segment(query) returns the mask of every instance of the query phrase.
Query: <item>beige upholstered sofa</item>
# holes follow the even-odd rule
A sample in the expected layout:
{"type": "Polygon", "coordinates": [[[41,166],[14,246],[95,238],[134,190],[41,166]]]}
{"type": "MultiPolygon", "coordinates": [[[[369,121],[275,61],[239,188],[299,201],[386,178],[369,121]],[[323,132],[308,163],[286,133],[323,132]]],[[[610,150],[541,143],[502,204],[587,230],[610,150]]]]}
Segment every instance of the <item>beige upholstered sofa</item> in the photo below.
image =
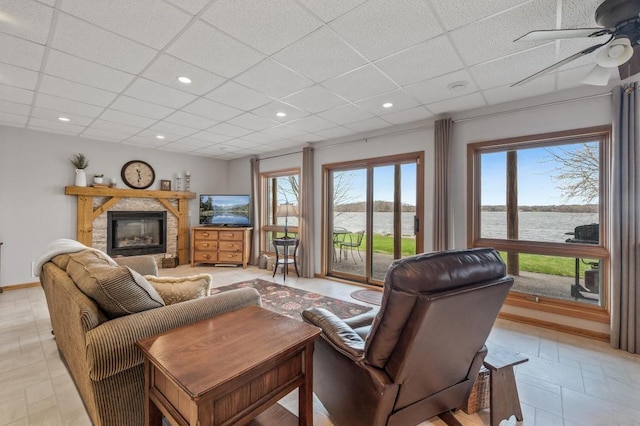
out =
{"type": "MultiPolygon", "coordinates": [[[[137,340],[245,306],[262,304],[256,289],[248,288],[220,293],[216,295],[144,310],[140,312],[116,316],[107,314],[92,298],[87,297],[72,278],[79,271],[91,270],[92,265],[81,265],[77,259],[84,251],[74,253],[59,254],[44,262],[40,274],[40,280],[45,293],[56,343],[61,356],[72,376],[93,424],[97,426],[108,425],[119,426],[144,424],[143,399],[143,357],[135,345],[137,340]]],[[[153,258],[149,256],[121,258],[117,261],[144,275],[157,275],[157,267],[153,258]]],[[[122,268],[109,259],[112,264],[99,266],[104,268],[122,271],[122,268]]],[[[216,363],[212,359],[212,369],[216,363]]]]}

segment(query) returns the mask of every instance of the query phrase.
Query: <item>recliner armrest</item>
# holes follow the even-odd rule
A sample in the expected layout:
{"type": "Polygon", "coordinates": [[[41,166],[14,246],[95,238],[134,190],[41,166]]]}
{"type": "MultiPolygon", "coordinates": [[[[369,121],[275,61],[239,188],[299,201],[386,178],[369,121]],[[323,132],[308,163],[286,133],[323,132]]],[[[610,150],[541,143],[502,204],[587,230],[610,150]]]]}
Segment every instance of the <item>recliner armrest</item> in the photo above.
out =
{"type": "Polygon", "coordinates": [[[337,350],[355,361],[362,360],[364,352],[364,340],[344,321],[328,310],[321,308],[312,308],[302,312],[302,316],[305,321],[322,329],[321,336],[337,350]]]}

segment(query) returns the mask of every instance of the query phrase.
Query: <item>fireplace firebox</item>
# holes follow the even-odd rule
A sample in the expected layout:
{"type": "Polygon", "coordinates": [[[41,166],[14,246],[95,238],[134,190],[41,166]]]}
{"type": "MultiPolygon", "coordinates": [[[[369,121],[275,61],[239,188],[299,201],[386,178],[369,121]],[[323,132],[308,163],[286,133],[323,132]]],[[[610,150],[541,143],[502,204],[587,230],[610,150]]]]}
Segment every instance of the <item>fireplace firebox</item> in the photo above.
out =
{"type": "Polygon", "coordinates": [[[112,256],[131,256],[136,255],[166,253],[166,242],[167,224],[166,211],[107,211],[107,253],[112,256]]]}

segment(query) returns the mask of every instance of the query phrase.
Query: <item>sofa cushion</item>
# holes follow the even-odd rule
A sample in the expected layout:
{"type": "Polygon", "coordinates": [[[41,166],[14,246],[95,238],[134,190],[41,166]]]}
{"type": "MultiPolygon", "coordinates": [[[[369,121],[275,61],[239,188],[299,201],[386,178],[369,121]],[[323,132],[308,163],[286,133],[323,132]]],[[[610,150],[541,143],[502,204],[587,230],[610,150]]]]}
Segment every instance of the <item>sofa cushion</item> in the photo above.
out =
{"type": "Polygon", "coordinates": [[[198,275],[179,277],[161,277],[150,275],[144,276],[159,294],[167,305],[195,299],[209,295],[212,279],[211,274],[198,274],[198,275]]]}
{"type": "Polygon", "coordinates": [[[95,251],[86,250],[69,254],[69,260],[67,266],[67,272],[81,291],[96,302],[109,319],[158,307],[164,306],[164,302],[156,291],[143,276],[125,266],[114,265],[113,260],[95,251]]]}

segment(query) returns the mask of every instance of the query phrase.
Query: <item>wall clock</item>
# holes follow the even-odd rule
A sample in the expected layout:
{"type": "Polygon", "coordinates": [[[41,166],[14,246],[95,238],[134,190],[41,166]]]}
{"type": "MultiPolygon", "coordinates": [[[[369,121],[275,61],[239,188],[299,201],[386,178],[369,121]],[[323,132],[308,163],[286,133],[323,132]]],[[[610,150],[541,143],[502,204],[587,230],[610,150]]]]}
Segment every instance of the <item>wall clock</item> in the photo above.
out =
{"type": "Polygon", "coordinates": [[[155,172],[152,166],[145,162],[140,160],[133,160],[125,163],[121,170],[121,177],[124,183],[131,188],[136,189],[145,189],[151,186],[155,180],[155,172]]]}

